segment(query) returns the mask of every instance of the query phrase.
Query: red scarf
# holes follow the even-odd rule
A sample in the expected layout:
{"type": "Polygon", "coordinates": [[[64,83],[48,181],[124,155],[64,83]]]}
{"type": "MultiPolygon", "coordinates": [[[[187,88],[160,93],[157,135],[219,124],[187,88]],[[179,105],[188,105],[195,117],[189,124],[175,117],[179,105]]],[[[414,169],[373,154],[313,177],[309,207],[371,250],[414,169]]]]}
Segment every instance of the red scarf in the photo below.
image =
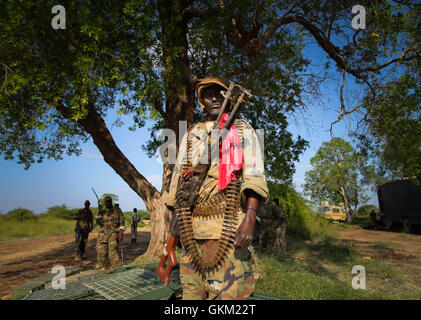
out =
{"type": "MultiPolygon", "coordinates": [[[[221,190],[225,189],[228,185],[234,178],[236,171],[241,170],[244,159],[241,143],[236,129],[233,124],[227,135],[219,148],[219,167],[218,188],[221,190]]],[[[228,119],[228,114],[224,113],[221,118],[220,123],[220,127],[223,128],[225,123],[228,119]]]]}

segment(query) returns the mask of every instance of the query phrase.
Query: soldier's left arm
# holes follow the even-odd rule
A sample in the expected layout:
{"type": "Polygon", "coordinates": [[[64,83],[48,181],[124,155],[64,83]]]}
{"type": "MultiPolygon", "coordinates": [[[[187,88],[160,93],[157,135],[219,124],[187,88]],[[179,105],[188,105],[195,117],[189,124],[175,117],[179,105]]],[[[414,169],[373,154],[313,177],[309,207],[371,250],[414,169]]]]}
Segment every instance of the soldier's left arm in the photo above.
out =
{"type": "Polygon", "coordinates": [[[125,217],[123,212],[122,211],[121,209],[120,212],[120,230],[124,230],[126,229],[125,226],[125,217]]]}
{"type": "Polygon", "coordinates": [[[94,226],[93,221],[93,214],[91,210],[89,210],[89,218],[88,216],[89,223],[88,221],[90,231],[92,231],[94,226]]]}
{"type": "Polygon", "coordinates": [[[259,202],[266,203],[268,195],[268,189],[264,172],[264,168],[262,150],[258,138],[254,129],[244,120],[244,136],[242,145],[243,147],[244,159],[242,176],[243,180],[240,191],[242,202],[246,204],[246,211],[244,219],[238,230],[236,238],[236,246],[245,247],[251,243],[254,233],[254,229],[259,202]]]}
{"type": "Polygon", "coordinates": [[[269,191],[267,185],[264,170],[263,153],[262,146],[255,131],[244,119],[244,136],[242,145],[243,149],[244,159],[242,175],[243,180],[240,191],[242,202],[246,201],[245,191],[249,189],[256,193],[258,195],[261,202],[266,203],[267,201],[269,191]]]}
{"type": "Polygon", "coordinates": [[[256,216],[260,197],[257,193],[250,189],[246,189],[245,192],[247,200],[247,207],[244,219],[237,232],[235,242],[235,246],[242,248],[249,246],[252,240],[253,240],[255,223],[256,223],[256,216]]]}

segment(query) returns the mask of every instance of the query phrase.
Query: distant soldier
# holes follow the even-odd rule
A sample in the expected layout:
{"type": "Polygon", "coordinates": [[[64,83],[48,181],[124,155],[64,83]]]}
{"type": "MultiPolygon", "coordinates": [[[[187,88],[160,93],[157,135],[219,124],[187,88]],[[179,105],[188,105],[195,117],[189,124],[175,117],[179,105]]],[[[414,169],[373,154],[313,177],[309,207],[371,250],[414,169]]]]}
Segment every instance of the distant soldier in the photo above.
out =
{"type": "Polygon", "coordinates": [[[117,202],[114,206],[115,210],[120,213],[120,228],[118,238],[118,242],[122,242],[124,234],[125,229],[126,231],[125,224],[125,219],[124,214],[120,207],[118,203],[117,202]]]}
{"type": "Polygon", "coordinates": [[[377,230],[378,223],[377,218],[376,211],[375,213],[374,207],[371,212],[369,217],[370,219],[371,224],[375,231],[376,230],[377,230]]]}
{"type": "Polygon", "coordinates": [[[137,237],[137,227],[140,220],[140,218],[138,214],[137,213],[137,208],[134,208],[133,211],[131,218],[131,244],[136,243],[137,237]]]}
{"type": "Polygon", "coordinates": [[[111,197],[107,196],[105,199],[105,210],[99,203],[98,213],[95,218],[98,225],[99,226],[97,244],[97,254],[98,260],[97,269],[108,267],[111,263],[111,268],[119,264],[118,247],[118,236],[121,225],[121,213],[113,207],[111,197]]]}
{"type": "Polygon", "coordinates": [[[259,205],[258,215],[260,218],[259,243],[259,247],[263,250],[279,249],[279,243],[277,240],[277,228],[281,225],[280,220],[281,212],[279,207],[277,207],[275,202],[270,200],[265,204],[259,205]]]}
{"type": "Polygon", "coordinates": [[[286,213],[284,209],[279,205],[279,199],[275,198],[274,197],[274,201],[275,207],[274,206],[275,215],[279,220],[279,224],[277,228],[276,229],[276,242],[277,244],[281,249],[284,254],[286,253],[286,213]]]}
{"type": "Polygon", "coordinates": [[[75,250],[75,261],[81,261],[85,252],[88,238],[89,234],[93,229],[93,215],[90,209],[90,203],[87,199],[84,204],[84,208],[79,210],[72,219],[77,220],[75,230],[75,237],[76,241],[75,250]]]}

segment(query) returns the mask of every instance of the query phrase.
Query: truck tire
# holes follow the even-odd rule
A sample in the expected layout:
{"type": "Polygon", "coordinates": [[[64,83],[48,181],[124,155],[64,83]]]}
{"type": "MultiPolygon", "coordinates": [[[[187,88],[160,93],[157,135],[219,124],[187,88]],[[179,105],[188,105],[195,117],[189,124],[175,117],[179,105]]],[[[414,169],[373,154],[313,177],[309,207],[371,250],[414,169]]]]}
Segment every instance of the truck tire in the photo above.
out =
{"type": "Polygon", "coordinates": [[[404,232],[410,234],[408,233],[412,233],[412,227],[410,222],[408,218],[406,218],[406,217],[402,219],[402,223],[404,232]]]}

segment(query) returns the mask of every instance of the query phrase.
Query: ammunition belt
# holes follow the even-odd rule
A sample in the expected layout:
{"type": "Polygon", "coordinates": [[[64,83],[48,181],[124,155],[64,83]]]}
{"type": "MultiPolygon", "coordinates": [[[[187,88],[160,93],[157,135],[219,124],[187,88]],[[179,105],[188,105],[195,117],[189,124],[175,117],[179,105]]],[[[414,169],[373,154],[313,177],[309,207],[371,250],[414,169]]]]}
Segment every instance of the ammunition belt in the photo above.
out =
{"type": "Polygon", "coordinates": [[[227,200],[227,195],[224,189],[223,191],[219,192],[207,200],[199,202],[195,205],[192,213],[194,217],[208,217],[212,216],[221,215],[225,212],[226,208],[227,200]]]}
{"type": "Polygon", "coordinates": [[[192,214],[190,208],[178,208],[176,212],[179,223],[180,231],[180,239],[188,255],[195,270],[204,275],[204,273],[217,269],[222,266],[230,250],[234,247],[234,243],[236,234],[236,229],[238,218],[238,210],[240,206],[239,195],[240,185],[240,181],[237,176],[227,187],[227,203],[223,221],[223,225],[220,239],[218,239],[218,245],[216,251],[212,253],[212,257],[205,262],[204,258],[199,254],[198,245],[193,237],[193,227],[192,214]]]}
{"type": "MultiPolygon", "coordinates": [[[[179,226],[180,239],[186,251],[195,270],[203,275],[207,272],[212,271],[221,267],[227,257],[230,250],[233,249],[237,230],[236,229],[238,222],[238,211],[240,207],[240,172],[237,172],[235,177],[227,187],[227,188],[213,196],[209,200],[200,202],[196,204],[192,213],[191,208],[177,208],[176,213],[179,226]],[[204,257],[199,254],[198,245],[194,238],[193,223],[192,216],[202,216],[206,217],[218,214],[224,214],[221,236],[218,240],[217,249],[210,254],[213,256],[205,260],[204,257]]],[[[193,126],[188,131],[187,141],[186,160],[182,167],[182,172],[192,168],[191,159],[191,139],[189,139],[189,135],[193,126]]],[[[242,142],[243,137],[243,125],[242,121],[237,119],[234,123],[242,142]]]]}

